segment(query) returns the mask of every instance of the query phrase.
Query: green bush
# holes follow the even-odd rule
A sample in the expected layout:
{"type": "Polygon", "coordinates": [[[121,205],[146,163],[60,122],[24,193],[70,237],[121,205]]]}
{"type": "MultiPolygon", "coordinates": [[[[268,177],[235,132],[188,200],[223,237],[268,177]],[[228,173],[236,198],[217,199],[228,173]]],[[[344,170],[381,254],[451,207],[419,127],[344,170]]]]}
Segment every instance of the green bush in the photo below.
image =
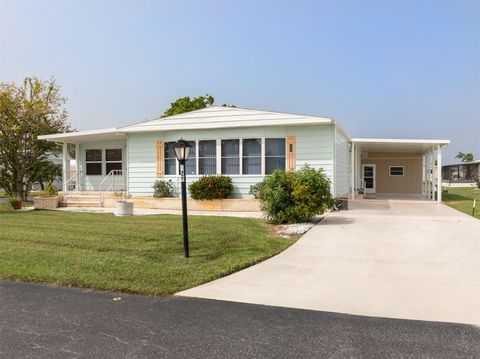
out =
{"type": "Polygon", "coordinates": [[[54,196],[58,194],[58,191],[56,187],[51,183],[50,183],[46,186],[45,191],[46,195],[53,196],[54,196]]]}
{"type": "Polygon", "coordinates": [[[287,172],[283,170],[277,170],[272,174],[266,177],[262,184],[260,192],[261,209],[269,220],[275,223],[296,223],[309,221],[316,215],[323,214],[332,204],[332,197],[330,191],[330,182],[323,170],[317,170],[305,165],[305,167],[297,171],[287,172]]]}
{"type": "Polygon", "coordinates": [[[157,198],[170,197],[175,197],[175,187],[172,182],[171,180],[166,181],[162,180],[158,180],[156,181],[155,181],[152,187],[154,190],[153,197],[157,198]]]}
{"type": "Polygon", "coordinates": [[[254,196],[255,199],[259,199],[260,198],[263,185],[263,182],[260,182],[250,186],[249,194],[254,196]]]}
{"type": "Polygon", "coordinates": [[[190,195],[193,199],[198,200],[202,200],[223,199],[228,197],[232,193],[233,189],[232,179],[230,177],[222,175],[211,175],[207,176],[203,176],[198,180],[189,185],[189,189],[190,195]]]}

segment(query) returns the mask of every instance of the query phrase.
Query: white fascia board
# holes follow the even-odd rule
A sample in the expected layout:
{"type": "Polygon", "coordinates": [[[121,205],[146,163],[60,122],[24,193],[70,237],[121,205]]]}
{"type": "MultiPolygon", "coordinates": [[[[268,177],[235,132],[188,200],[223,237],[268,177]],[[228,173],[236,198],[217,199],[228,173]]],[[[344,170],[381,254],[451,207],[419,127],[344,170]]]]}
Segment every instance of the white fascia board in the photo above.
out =
{"type": "Polygon", "coordinates": [[[450,144],[450,140],[420,139],[399,139],[365,138],[351,138],[351,142],[362,143],[387,143],[410,144],[435,144],[446,145],[450,144]]]}
{"type": "Polygon", "coordinates": [[[332,120],[332,122],[341,133],[346,136],[347,140],[351,141],[351,137],[341,125],[336,120],[332,120]]]}
{"type": "Polygon", "coordinates": [[[332,120],[328,119],[304,119],[300,121],[271,120],[269,121],[247,121],[212,123],[192,123],[184,124],[180,123],[176,124],[169,124],[145,125],[137,127],[133,126],[126,128],[118,129],[117,132],[129,133],[150,132],[164,131],[181,130],[191,130],[214,129],[234,128],[255,127],[282,126],[300,126],[304,125],[327,124],[332,123],[332,120]]]}
{"type": "Polygon", "coordinates": [[[119,132],[116,128],[107,128],[109,129],[90,130],[74,132],[53,134],[49,135],[41,135],[37,137],[40,140],[44,140],[54,142],[65,142],[74,141],[81,138],[85,138],[91,136],[107,135],[112,134],[110,135],[124,136],[124,134],[119,132]]]}

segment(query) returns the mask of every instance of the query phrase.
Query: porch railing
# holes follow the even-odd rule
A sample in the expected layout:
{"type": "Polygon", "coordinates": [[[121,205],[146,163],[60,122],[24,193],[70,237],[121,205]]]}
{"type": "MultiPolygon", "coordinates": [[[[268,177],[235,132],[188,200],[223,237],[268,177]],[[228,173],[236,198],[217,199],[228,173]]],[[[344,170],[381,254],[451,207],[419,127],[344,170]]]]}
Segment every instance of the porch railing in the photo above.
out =
{"type": "Polygon", "coordinates": [[[79,185],[80,181],[81,171],[77,170],[73,171],[65,171],[64,174],[64,178],[66,179],[63,186],[64,186],[62,190],[66,192],[74,191],[79,189],[79,185]]]}
{"type": "Polygon", "coordinates": [[[104,204],[104,193],[107,192],[121,193],[125,193],[127,189],[126,182],[126,170],[111,170],[107,176],[103,179],[99,186],[100,205],[103,206],[104,204]]]}

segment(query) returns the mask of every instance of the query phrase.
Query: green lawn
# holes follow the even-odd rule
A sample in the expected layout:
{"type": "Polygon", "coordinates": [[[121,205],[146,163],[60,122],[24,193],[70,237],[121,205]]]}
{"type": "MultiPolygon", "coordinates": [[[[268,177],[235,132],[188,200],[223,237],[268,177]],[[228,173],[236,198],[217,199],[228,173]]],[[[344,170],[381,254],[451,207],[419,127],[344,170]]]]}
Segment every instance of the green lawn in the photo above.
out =
{"type": "Polygon", "coordinates": [[[480,189],[471,187],[460,187],[458,188],[449,188],[447,193],[444,189],[442,196],[442,200],[449,206],[467,214],[470,215],[472,214],[473,199],[476,198],[476,204],[475,217],[480,219],[480,189]]]}
{"type": "Polygon", "coordinates": [[[181,217],[172,215],[141,216],[119,218],[109,214],[75,213],[48,211],[10,212],[5,204],[0,204],[0,278],[89,288],[100,290],[111,290],[165,296],[234,272],[279,253],[293,243],[292,239],[270,237],[269,233],[271,229],[260,220],[241,218],[189,216],[191,257],[187,260],[183,257],[181,217]]]}

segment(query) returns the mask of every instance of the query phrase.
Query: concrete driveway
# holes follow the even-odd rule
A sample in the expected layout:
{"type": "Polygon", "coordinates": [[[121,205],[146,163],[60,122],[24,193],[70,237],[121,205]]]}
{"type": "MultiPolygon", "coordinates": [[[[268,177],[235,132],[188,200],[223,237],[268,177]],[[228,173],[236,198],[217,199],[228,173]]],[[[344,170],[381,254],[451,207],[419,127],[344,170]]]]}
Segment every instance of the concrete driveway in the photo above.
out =
{"type": "Polygon", "coordinates": [[[351,210],[333,213],[299,240],[296,244],[274,258],[224,278],[182,292],[177,295],[250,303],[383,317],[464,323],[480,325],[480,221],[463,214],[444,205],[428,201],[410,200],[362,200],[351,201],[351,210]]]}

